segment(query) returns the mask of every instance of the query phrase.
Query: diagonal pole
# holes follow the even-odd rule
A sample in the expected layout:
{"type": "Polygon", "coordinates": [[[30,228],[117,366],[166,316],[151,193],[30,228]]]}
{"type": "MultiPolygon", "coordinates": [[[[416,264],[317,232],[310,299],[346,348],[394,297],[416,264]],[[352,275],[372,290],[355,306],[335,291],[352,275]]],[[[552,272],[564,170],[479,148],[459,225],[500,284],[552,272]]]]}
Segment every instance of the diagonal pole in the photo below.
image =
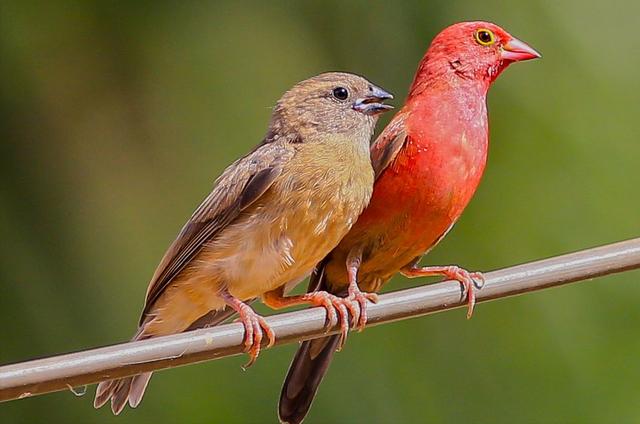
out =
{"type": "MultiPolygon", "coordinates": [[[[18,399],[95,383],[103,380],[173,367],[240,354],[243,346],[243,327],[239,322],[174,335],[121,344],[13,364],[0,367],[0,401],[18,399]]],[[[486,285],[478,292],[477,301],[483,302],[590,279],[596,277],[640,268],[640,238],[629,240],[486,273],[486,285]]],[[[368,311],[369,318],[368,325],[376,325],[466,306],[458,282],[447,281],[380,295],[378,304],[370,305],[368,311]]],[[[323,308],[312,308],[299,311],[269,316],[267,320],[277,336],[277,345],[318,337],[327,334],[324,330],[325,313],[323,308]]],[[[329,333],[337,333],[339,329],[336,325],[329,333]]]]}

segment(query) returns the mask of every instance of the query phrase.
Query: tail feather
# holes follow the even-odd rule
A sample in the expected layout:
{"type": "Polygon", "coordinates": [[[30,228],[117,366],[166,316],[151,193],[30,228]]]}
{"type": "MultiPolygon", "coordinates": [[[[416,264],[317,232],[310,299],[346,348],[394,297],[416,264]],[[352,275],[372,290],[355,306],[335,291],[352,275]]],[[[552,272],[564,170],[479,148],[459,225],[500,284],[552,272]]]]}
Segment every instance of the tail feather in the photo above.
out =
{"type": "Polygon", "coordinates": [[[99,383],[96,391],[96,395],[94,401],[94,406],[96,409],[102,407],[111,397],[116,384],[117,380],[110,380],[103,382],[99,383]]]}
{"type": "MultiPolygon", "coordinates": [[[[278,411],[279,418],[282,423],[293,424],[301,423],[309,411],[320,384],[329,367],[334,354],[340,343],[340,335],[334,335],[303,342],[298,349],[293,359],[284,382],[279,400],[278,411]]],[[[308,292],[328,289],[325,270],[326,265],[332,258],[328,256],[317,265],[310,277],[308,292]]],[[[345,296],[345,292],[335,294],[345,296]]]]}
{"type": "Polygon", "coordinates": [[[152,373],[148,372],[133,377],[131,382],[128,399],[129,399],[129,404],[132,408],[136,408],[140,403],[150,380],[152,373]]]}
{"type": "Polygon", "coordinates": [[[319,386],[328,369],[334,354],[340,342],[340,334],[303,342],[298,349],[287,374],[280,396],[278,413],[281,423],[298,424],[302,422],[309,410],[319,386]]]}
{"type": "Polygon", "coordinates": [[[133,377],[128,377],[123,379],[119,380],[115,387],[114,392],[111,398],[111,407],[112,411],[115,415],[119,415],[125,407],[128,400],[130,388],[133,377]]]}
{"type": "MultiPolygon", "coordinates": [[[[94,406],[96,409],[102,407],[110,400],[113,413],[117,415],[123,410],[127,403],[133,408],[136,408],[140,403],[153,373],[149,372],[133,376],[112,380],[102,382],[98,384],[94,401],[94,406]]],[[[234,315],[235,311],[231,309],[224,309],[226,310],[213,311],[204,315],[188,327],[185,331],[208,326],[214,326],[220,324],[234,315]]],[[[140,340],[151,337],[144,332],[145,325],[143,324],[135,335],[132,340],[140,340]]]]}
{"type": "Polygon", "coordinates": [[[117,380],[112,380],[99,383],[96,393],[94,404],[94,408],[100,408],[110,400],[113,413],[117,416],[123,410],[127,403],[134,408],[138,406],[142,399],[145,390],[153,373],[144,373],[139,375],[124,378],[117,380]]]}

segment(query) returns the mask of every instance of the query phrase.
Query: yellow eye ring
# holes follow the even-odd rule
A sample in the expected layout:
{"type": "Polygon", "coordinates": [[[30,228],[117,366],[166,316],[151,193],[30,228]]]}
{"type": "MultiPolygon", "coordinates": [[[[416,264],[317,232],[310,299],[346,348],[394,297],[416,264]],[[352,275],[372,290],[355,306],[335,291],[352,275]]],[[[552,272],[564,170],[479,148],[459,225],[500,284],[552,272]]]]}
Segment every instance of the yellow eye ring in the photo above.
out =
{"type": "Polygon", "coordinates": [[[489,46],[495,43],[495,36],[493,32],[489,29],[481,28],[476,31],[474,36],[477,43],[484,46],[489,46]]]}

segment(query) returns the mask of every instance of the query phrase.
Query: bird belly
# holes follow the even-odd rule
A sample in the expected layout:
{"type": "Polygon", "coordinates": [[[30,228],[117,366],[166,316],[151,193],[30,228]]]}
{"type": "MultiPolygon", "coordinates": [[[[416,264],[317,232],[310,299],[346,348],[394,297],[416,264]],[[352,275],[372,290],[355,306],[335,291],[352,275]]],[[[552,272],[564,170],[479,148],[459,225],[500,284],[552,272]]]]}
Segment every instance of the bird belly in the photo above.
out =
{"type": "MultiPolygon", "coordinates": [[[[486,159],[486,149],[453,152],[445,150],[425,149],[415,145],[408,145],[394,162],[376,181],[371,201],[352,229],[339,246],[339,250],[347,251],[356,246],[363,248],[363,262],[360,268],[361,280],[376,280],[390,277],[414,259],[434,247],[456,222],[471,199],[481,179],[486,159]]],[[[341,262],[335,266],[344,266],[341,262]]]]}
{"type": "Polygon", "coordinates": [[[243,301],[258,297],[283,285],[303,280],[326,254],[334,248],[351,227],[371,196],[373,174],[368,155],[357,161],[350,152],[334,157],[346,163],[338,162],[333,173],[326,172],[326,168],[313,162],[315,155],[310,159],[299,152],[299,159],[290,163],[286,173],[257,201],[241,213],[236,220],[214,238],[205,244],[197,255],[169,285],[155,303],[148,315],[154,315],[153,334],[165,334],[182,330],[207,312],[226,307],[219,291],[225,288],[234,296],[243,301]]]}
{"type": "Polygon", "coordinates": [[[284,206],[271,210],[259,205],[225,230],[224,234],[207,245],[198,259],[203,265],[202,272],[229,290],[231,294],[243,300],[254,298],[292,281],[301,281],[326,254],[335,246],[348,230],[356,218],[357,210],[351,210],[351,205],[331,203],[319,199],[303,202],[305,207],[287,207],[286,203],[267,202],[272,205],[280,204],[284,206]]]}

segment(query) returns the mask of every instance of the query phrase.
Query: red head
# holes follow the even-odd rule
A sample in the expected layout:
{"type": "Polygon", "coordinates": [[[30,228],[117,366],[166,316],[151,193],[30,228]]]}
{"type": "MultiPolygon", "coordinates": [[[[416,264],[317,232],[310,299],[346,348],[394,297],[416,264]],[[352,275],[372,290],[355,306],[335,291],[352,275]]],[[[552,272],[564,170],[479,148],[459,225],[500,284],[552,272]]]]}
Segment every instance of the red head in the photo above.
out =
{"type": "Polygon", "coordinates": [[[413,95],[416,90],[420,91],[434,81],[445,80],[455,83],[463,80],[480,82],[488,88],[490,83],[510,64],[517,61],[538,58],[542,56],[528,45],[514,37],[497,25],[487,22],[478,21],[458,23],[446,28],[437,35],[431,44],[419,67],[411,91],[413,95]]]}

